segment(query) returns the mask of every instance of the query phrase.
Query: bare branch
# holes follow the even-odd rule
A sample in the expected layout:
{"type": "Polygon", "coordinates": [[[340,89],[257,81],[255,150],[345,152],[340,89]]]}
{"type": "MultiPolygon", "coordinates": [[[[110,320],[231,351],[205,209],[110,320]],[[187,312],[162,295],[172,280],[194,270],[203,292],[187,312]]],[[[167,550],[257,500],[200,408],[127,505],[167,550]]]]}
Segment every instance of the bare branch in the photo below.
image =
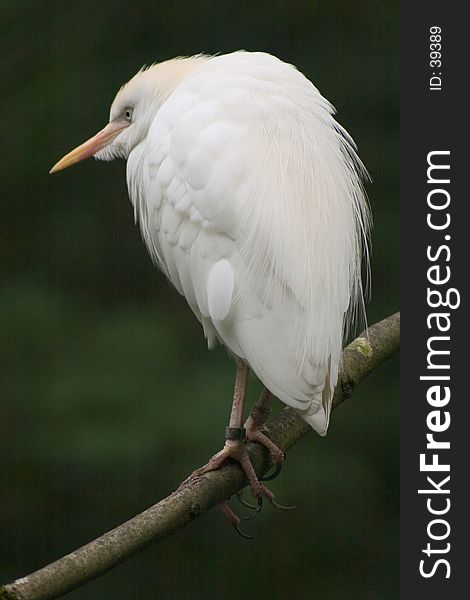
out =
{"type": "MultiPolygon", "coordinates": [[[[145,511],[82,547],[37,571],[0,588],[0,600],[46,600],[56,598],[106,572],[151,542],[157,542],[179,530],[198,516],[232,495],[247,483],[238,464],[227,464],[218,470],[207,474],[193,481],[186,481],[173,493],[145,511]]],[[[367,337],[363,335],[356,339],[344,350],[342,370],[333,401],[333,409],[350,397],[358,383],[371,371],[400,348],[400,314],[396,313],[369,328],[367,337]]],[[[312,429],[293,410],[286,408],[269,425],[268,434],[281,449],[288,450],[312,429]]],[[[263,446],[249,443],[247,448],[258,476],[264,474],[269,466],[269,454],[263,446]]]]}

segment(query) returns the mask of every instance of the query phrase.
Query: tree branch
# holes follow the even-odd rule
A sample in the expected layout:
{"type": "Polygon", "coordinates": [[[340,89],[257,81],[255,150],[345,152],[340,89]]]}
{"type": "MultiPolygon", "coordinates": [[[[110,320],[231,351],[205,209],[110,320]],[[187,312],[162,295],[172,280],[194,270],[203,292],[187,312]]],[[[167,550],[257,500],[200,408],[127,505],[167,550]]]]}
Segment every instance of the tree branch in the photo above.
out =
{"type": "MultiPolygon", "coordinates": [[[[0,600],[46,600],[56,598],[106,572],[151,542],[157,542],[179,530],[198,516],[232,495],[247,483],[238,464],[228,464],[193,481],[185,481],[176,491],[153,506],[86,545],[33,573],[0,588],[0,600]]],[[[370,372],[399,349],[400,337],[400,314],[396,313],[368,328],[368,338],[360,336],[344,349],[342,370],[333,401],[333,408],[350,398],[357,384],[370,372]]],[[[283,450],[289,449],[312,429],[293,410],[286,408],[269,424],[268,435],[283,450]]],[[[264,474],[269,467],[269,454],[263,446],[250,443],[247,448],[258,476],[264,474]]]]}

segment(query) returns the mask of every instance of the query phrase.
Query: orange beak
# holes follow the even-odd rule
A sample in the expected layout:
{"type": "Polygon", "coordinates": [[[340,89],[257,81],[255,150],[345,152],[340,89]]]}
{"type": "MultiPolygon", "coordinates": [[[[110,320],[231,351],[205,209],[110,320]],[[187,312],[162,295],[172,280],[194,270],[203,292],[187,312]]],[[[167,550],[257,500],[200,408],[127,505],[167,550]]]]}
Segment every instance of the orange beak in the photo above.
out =
{"type": "Polygon", "coordinates": [[[88,158],[107,145],[112,142],[115,137],[124,129],[129,126],[130,123],[125,123],[111,122],[95,135],[85,142],[77,147],[67,154],[56,163],[49,172],[51,174],[66,168],[72,165],[88,158]]]}

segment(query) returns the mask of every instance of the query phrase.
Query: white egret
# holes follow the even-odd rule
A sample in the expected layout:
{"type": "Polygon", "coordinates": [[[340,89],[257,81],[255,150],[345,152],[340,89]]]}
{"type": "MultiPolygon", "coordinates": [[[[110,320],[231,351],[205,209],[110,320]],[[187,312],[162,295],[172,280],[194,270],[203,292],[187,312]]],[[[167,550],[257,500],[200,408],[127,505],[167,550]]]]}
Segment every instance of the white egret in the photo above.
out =
{"type": "MultiPolygon", "coordinates": [[[[321,436],[326,434],[345,332],[363,308],[361,264],[368,261],[367,246],[370,218],[362,183],[366,173],[350,136],[333,118],[334,108],[298,69],[266,53],[240,51],[225,55],[178,58],[142,69],[119,90],[111,106],[109,122],[99,133],[62,158],[50,172],[55,172],[93,155],[99,160],[127,159],[127,184],[135,216],[152,259],[187,302],[202,325],[209,347],[222,342],[236,359],[237,369],[231,414],[224,448],[194,475],[215,469],[229,456],[239,461],[258,500],[265,496],[276,505],[272,494],[257,478],[243,443],[252,439],[268,447],[273,463],[280,463],[285,455],[262,431],[272,394],[299,413],[321,436]],[[243,427],[243,408],[248,370],[253,370],[266,389],[243,427]]],[[[226,512],[236,527],[239,520],[226,508],[226,512]]]]}

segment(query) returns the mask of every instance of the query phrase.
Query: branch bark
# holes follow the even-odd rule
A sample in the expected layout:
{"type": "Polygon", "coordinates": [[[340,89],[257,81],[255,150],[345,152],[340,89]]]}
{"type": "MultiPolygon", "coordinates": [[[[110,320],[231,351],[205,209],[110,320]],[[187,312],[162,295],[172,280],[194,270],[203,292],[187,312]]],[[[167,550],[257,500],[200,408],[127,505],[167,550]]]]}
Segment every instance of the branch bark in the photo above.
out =
{"type": "MultiPolygon", "coordinates": [[[[0,600],[46,600],[57,598],[106,572],[151,542],[157,542],[174,533],[208,510],[232,495],[246,484],[243,473],[237,464],[228,464],[193,481],[186,481],[174,492],[153,506],[86,545],[29,575],[21,578],[0,588],[0,600]]],[[[396,313],[369,328],[368,332],[355,339],[343,352],[343,365],[333,402],[333,408],[350,398],[359,382],[370,372],[399,349],[400,339],[400,314],[396,313]]],[[[286,408],[269,424],[268,435],[283,450],[289,449],[312,429],[293,410],[286,408]]],[[[254,467],[258,475],[263,475],[269,467],[269,454],[263,446],[249,443],[248,450],[254,467]]]]}

